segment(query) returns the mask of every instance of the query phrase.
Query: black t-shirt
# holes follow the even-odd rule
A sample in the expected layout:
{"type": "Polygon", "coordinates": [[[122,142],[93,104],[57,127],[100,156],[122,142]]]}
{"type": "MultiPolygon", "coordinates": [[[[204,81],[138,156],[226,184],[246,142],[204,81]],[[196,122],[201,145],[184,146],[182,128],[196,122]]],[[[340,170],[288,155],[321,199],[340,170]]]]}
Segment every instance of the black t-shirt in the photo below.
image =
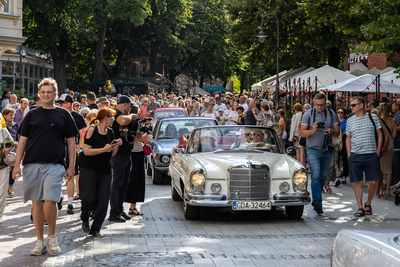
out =
{"type": "Polygon", "coordinates": [[[90,110],[95,109],[99,109],[97,104],[93,103],[87,106],[90,110]]]}
{"type": "MultiPolygon", "coordinates": [[[[92,170],[99,173],[110,173],[111,171],[110,160],[113,152],[107,152],[92,156],[87,156],[85,155],[82,163],[80,167],[85,169],[92,170]]],[[[114,138],[113,130],[111,128],[107,128],[107,135],[101,135],[98,131],[98,127],[95,125],[93,135],[88,139],[85,137],[84,143],[91,146],[93,148],[103,148],[106,144],[110,144],[114,138]]]]}
{"type": "Polygon", "coordinates": [[[64,158],[65,160],[65,138],[75,137],[79,134],[71,114],[66,110],[59,107],[52,109],[37,108],[29,111],[22,122],[18,132],[20,135],[28,138],[25,148],[25,156],[22,164],[37,163],[52,163],[65,165],[64,158]],[[54,123],[59,132],[58,133],[48,125],[50,120],[54,123]]]}
{"type": "MultiPolygon", "coordinates": [[[[124,115],[120,110],[116,109],[115,108],[116,113],[115,117],[115,121],[113,123],[112,128],[114,132],[115,139],[121,138],[122,140],[122,145],[120,145],[117,153],[128,154],[130,155],[133,148],[133,144],[130,144],[128,143],[123,135],[121,135],[122,126],[120,126],[117,122],[117,118],[122,115],[124,115]]],[[[130,127],[130,126],[131,125],[127,126],[130,127]]],[[[133,142],[133,137],[132,140],[133,142]]]]}
{"type": "Polygon", "coordinates": [[[256,125],[256,120],[254,115],[252,109],[248,109],[246,113],[245,113],[247,117],[246,118],[244,122],[244,125],[256,125]]]}
{"type": "MultiPolygon", "coordinates": [[[[74,120],[78,130],[79,131],[87,126],[86,125],[86,124],[83,116],[77,112],[73,111],[72,110],[71,114],[74,120]]],[[[76,140],[77,145],[79,142],[80,135],[78,131],[77,139],[76,140]]]]}

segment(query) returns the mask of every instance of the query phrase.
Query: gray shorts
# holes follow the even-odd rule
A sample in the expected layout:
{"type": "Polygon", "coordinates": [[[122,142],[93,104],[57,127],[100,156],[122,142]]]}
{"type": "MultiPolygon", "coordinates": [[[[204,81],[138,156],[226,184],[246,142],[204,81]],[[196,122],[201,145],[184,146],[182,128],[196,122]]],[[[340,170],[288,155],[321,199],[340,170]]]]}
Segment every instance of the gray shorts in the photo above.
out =
{"type": "Polygon", "coordinates": [[[39,202],[43,200],[48,200],[57,202],[60,200],[61,190],[63,179],[65,173],[65,169],[63,165],[50,163],[46,164],[33,163],[25,165],[22,172],[23,178],[23,182],[22,186],[24,194],[24,202],[31,200],[34,202],[39,202]]]}

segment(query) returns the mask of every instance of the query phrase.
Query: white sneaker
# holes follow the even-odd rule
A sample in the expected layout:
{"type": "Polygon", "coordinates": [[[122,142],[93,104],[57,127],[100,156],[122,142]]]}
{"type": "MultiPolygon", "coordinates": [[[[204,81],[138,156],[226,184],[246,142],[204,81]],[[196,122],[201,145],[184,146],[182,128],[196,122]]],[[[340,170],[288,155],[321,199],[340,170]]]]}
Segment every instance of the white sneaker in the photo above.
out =
{"type": "Polygon", "coordinates": [[[58,244],[57,237],[56,235],[52,235],[47,237],[47,244],[49,248],[49,254],[52,255],[57,255],[61,250],[60,246],[58,244]]]}
{"type": "Polygon", "coordinates": [[[39,256],[47,253],[46,245],[44,241],[42,240],[37,240],[36,243],[35,247],[31,250],[30,255],[35,256],[39,256]]]}

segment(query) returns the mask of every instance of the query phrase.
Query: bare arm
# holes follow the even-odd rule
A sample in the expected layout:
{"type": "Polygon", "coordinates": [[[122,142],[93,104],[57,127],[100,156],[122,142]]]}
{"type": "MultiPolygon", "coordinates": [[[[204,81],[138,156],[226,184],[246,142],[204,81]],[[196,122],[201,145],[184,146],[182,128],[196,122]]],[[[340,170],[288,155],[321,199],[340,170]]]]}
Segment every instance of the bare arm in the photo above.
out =
{"type": "Polygon", "coordinates": [[[333,130],[332,134],[333,136],[337,136],[341,135],[340,124],[335,125],[333,126],[333,130]]]}
{"type": "Polygon", "coordinates": [[[347,136],[346,139],[346,144],[347,156],[349,159],[349,157],[351,153],[351,136],[347,136]]]}
{"type": "Polygon", "coordinates": [[[68,153],[69,167],[67,170],[65,175],[67,179],[67,181],[69,181],[74,177],[75,173],[76,148],[75,146],[76,142],[75,141],[75,137],[70,137],[68,138],[67,139],[67,145],[68,153]]]}
{"type": "Polygon", "coordinates": [[[138,119],[138,115],[136,114],[131,114],[127,115],[122,115],[120,116],[116,119],[117,123],[123,126],[125,126],[129,124],[134,120],[138,119]]]}
{"type": "Polygon", "coordinates": [[[312,135],[316,132],[318,128],[317,129],[318,124],[316,121],[313,125],[312,129],[308,130],[308,126],[306,125],[302,125],[300,131],[300,133],[299,133],[301,137],[308,137],[312,135]]]}
{"type": "Polygon", "coordinates": [[[21,135],[19,141],[16,153],[16,156],[14,169],[12,175],[12,177],[15,181],[17,173],[18,174],[21,174],[21,167],[20,169],[21,164],[21,160],[24,153],[26,144],[28,139],[29,138],[21,135]]]}
{"type": "Polygon", "coordinates": [[[395,120],[393,120],[394,125],[392,135],[393,138],[396,138],[397,134],[397,127],[398,129],[397,124],[395,120]]]}
{"type": "Polygon", "coordinates": [[[383,143],[383,136],[382,129],[378,129],[380,130],[377,130],[378,144],[376,152],[380,157],[381,148],[383,143]]]}

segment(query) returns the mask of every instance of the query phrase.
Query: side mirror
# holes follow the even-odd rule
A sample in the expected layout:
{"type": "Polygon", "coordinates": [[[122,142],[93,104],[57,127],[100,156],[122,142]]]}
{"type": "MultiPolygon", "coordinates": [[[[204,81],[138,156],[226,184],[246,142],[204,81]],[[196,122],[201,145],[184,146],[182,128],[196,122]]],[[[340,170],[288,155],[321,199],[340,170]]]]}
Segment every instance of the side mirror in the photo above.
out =
{"type": "Polygon", "coordinates": [[[175,152],[178,153],[185,153],[185,148],[181,147],[174,147],[175,152]]]}
{"type": "Polygon", "coordinates": [[[293,146],[291,146],[286,149],[286,154],[293,154],[294,153],[294,149],[293,146]]]}

